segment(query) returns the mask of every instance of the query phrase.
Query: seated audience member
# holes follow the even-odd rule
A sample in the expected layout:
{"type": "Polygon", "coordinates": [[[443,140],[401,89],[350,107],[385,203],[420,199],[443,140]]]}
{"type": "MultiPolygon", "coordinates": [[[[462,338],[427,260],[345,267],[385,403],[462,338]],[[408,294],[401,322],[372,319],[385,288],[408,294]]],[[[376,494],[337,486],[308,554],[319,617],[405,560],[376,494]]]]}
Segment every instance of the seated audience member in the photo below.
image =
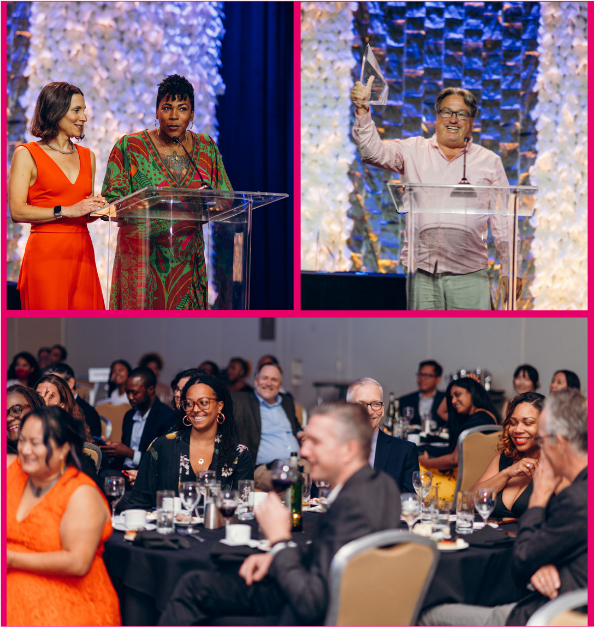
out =
{"type": "Polygon", "coordinates": [[[440,605],[426,612],[421,619],[421,625],[440,626],[525,626],[529,618],[543,605],[562,594],[587,587],[588,557],[588,529],[587,450],[588,432],[586,399],[575,388],[554,393],[549,397],[540,416],[538,431],[541,450],[540,463],[533,477],[533,488],[527,511],[520,517],[518,533],[513,550],[513,571],[518,585],[531,584],[535,590],[519,602],[490,608],[461,604],[440,605]],[[555,500],[550,499],[556,493],[555,500]]]}
{"type": "Polygon", "coordinates": [[[445,398],[445,393],[436,389],[440,383],[443,370],[440,364],[433,360],[427,360],[419,363],[417,375],[417,381],[418,391],[403,396],[399,398],[399,409],[402,416],[405,407],[410,407],[414,409],[414,415],[410,423],[421,425],[421,417],[431,414],[431,419],[437,423],[438,427],[442,427],[446,426],[446,422],[439,416],[438,411],[440,405],[445,398]]]}
{"type": "Polygon", "coordinates": [[[65,347],[56,343],[50,350],[49,358],[48,361],[48,365],[66,361],[67,357],[67,351],[65,347]]]}
{"type": "Polygon", "coordinates": [[[437,457],[430,457],[426,450],[419,458],[420,467],[433,472],[433,486],[439,487],[439,497],[448,500],[453,499],[456,481],[458,461],[458,438],[463,431],[475,427],[486,425],[496,425],[500,417],[489,395],[482,385],[470,376],[451,381],[446,391],[446,400],[448,411],[449,446],[447,454],[437,457]]]}
{"type": "Polygon", "coordinates": [[[224,615],[279,615],[283,612],[279,625],[323,625],[329,599],[328,586],[330,564],[337,551],[348,542],[378,531],[395,528],[399,525],[400,505],[399,492],[394,482],[383,473],[368,466],[372,433],[368,416],[359,405],[336,402],[319,406],[312,414],[306,428],[301,454],[310,461],[312,480],[329,482],[331,489],[328,511],[321,515],[313,539],[302,554],[291,540],[291,515],[273,492],[255,512],[259,525],[273,547],[269,553],[249,556],[240,567],[239,574],[198,571],[188,573],[181,579],[160,620],[161,625],[190,625],[209,622],[212,617],[224,615]]]}
{"type": "Polygon", "coordinates": [[[7,470],[7,521],[6,528],[7,542],[6,559],[7,625],[36,626],[117,626],[121,624],[118,599],[102,559],[103,545],[112,532],[109,507],[105,499],[92,480],[81,471],[82,449],[85,438],[83,424],[58,407],[35,408],[23,418],[18,444],[18,458],[7,470]]]}
{"type": "Polygon", "coordinates": [[[232,393],[238,441],[248,447],[254,465],[256,485],[263,490],[271,490],[271,473],[265,466],[277,459],[288,459],[291,453],[299,450],[299,436],[303,433],[295,415],[295,406],[293,400],[287,395],[280,393],[283,373],[279,365],[267,364],[260,368],[255,377],[256,390],[252,392],[232,393]]]}
{"type": "Polygon", "coordinates": [[[219,378],[220,372],[218,365],[212,361],[207,360],[203,362],[198,366],[198,370],[200,370],[206,374],[219,378]]]}
{"type": "Polygon", "coordinates": [[[149,368],[154,372],[157,382],[155,388],[156,394],[160,401],[169,405],[172,400],[171,390],[166,385],[159,382],[159,377],[164,365],[164,362],[161,356],[157,353],[152,352],[144,355],[139,359],[138,367],[145,367],[149,368]]]}
{"type": "Polygon", "coordinates": [[[182,482],[196,480],[199,471],[216,470],[223,489],[237,488],[240,479],[253,479],[253,464],[246,446],[239,443],[236,435],[232,400],[229,392],[219,379],[203,374],[191,377],[182,390],[176,431],[156,439],[151,445],[140,466],[127,508],[151,508],[156,505],[156,491],[161,490],[173,490],[177,493],[182,482]]]}
{"type": "Polygon", "coordinates": [[[186,383],[192,378],[204,374],[200,369],[187,369],[177,374],[171,383],[171,387],[173,395],[172,407],[177,413],[180,409],[181,394],[186,383]]]}
{"type": "Polygon", "coordinates": [[[581,387],[580,379],[574,372],[567,370],[559,370],[554,373],[550,386],[550,393],[556,392],[562,390],[569,388],[575,389],[579,391],[581,387]]]}
{"type": "Polygon", "coordinates": [[[497,490],[497,502],[491,517],[499,519],[505,517],[518,518],[526,511],[533,488],[532,479],[540,460],[540,449],[538,443],[538,431],[539,419],[545,400],[543,395],[533,392],[518,394],[508,405],[506,417],[503,421],[503,429],[498,447],[499,454],[493,459],[483,474],[470,490],[478,488],[491,488],[497,490]]]}
{"type": "Polygon", "coordinates": [[[257,373],[263,365],[268,364],[273,364],[278,365],[280,364],[278,360],[275,356],[268,354],[261,356],[257,363],[256,370],[257,373]]]}
{"type": "Polygon", "coordinates": [[[7,417],[7,454],[16,454],[20,427],[23,417],[32,410],[45,406],[43,399],[36,391],[30,388],[19,385],[8,386],[6,399],[7,417]]]}
{"type": "Polygon", "coordinates": [[[40,376],[40,370],[37,362],[33,356],[27,352],[21,352],[14,356],[7,373],[7,388],[16,384],[30,388],[34,387],[40,376]]]}
{"type": "MultiPolygon", "coordinates": [[[[538,371],[533,366],[526,364],[517,367],[513,376],[513,385],[515,393],[512,398],[519,394],[536,391],[540,385],[538,371]]],[[[502,412],[504,416],[507,414],[507,406],[510,400],[505,401],[502,412]]]]}
{"type": "Polygon", "coordinates": [[[115,360],[110,367],[110,371],[108,389],[108,397],[97,402],[96,407],[107,402],[114,405],[124,405],[129,403],[128,397],[125,390],[125,385],[130,373],[132,369],[131,365],[126,360],[115,360]]]}
{"type": "Polygon", "coordinates": [[[227,378],[227,386],[230,392],[251,392],[254,390],[250,385],[245,382],[245,378],[249,376],[250,368],[249,363],[241,357],[235,357],[230,360],[226,370],[227,378]]]}
{"type": "Polygon", "coordinates": [[[171,408],[163,403],[158,399],[155,391],[156,379],[154,372],[148,367],[139,367],[132,370],[126,382],[125,388],[131,408],[124,416],[122,427],[122,442],[114,442],[109,439],[105,439],[107,445],[101,447],[105,455],[116,458],[112,466],[114,468],[137,469],[150,443],[156,438],[169,432],[175,424],[175,414],[171,408]]]}
{"type": "Polygon", "coordinates": [[[416,445],[405,440],[388,435],[379,428],[384,414],[383,389],[378,382],[370,378],[361,378],[349,386],[346,395],[347,402],[354,403],[361,405],[367,413],[373,430],[369,463],[371,467],[385,472],[395,480],[401,492],[406,493],[415,493],[412,481],[412,472],[419,471],[418,452],[416,445]]]}
{"type": "Polygon", "coordinates": [[[64,363],[58,363],[49,366],[46,370],[46,374],[53,374],[58,376],[65,380],[72,393],[77,404],[83,412],[86,422],[90,429],[93,436],[101,437],[101,420],[99,415],[94,408],[78,395],[76,391],[76,381],[73,369],[68,365],[64,363]]]}
{"type": "Polygon", "coordinates": [[[48,347],[43,347],[38,350],[37,359],[38,367],[42,370],[49,365],[49,357],[51,349],[48,347]]]}

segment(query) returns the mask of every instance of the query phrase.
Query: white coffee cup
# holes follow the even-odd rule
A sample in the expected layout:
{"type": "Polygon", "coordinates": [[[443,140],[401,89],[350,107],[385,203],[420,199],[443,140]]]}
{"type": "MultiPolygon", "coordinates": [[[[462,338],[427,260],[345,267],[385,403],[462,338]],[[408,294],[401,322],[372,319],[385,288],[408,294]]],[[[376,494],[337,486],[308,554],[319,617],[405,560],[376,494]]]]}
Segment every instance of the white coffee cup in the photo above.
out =
{"type": "Polygon", "coordinates": [[[420,435],[418,434],[409,434],[407,438],[408,441],[418,445],[419,443],[420,445],[420,435]]]}
{"type": "Polygon", "coordinates": [[[254,509],[256,509],[262,502],[266,500],[268,493],[266,492],[260,492],[256,491],[255,493],[254,491],[254,509]]]}
{"type": "Polygon", "coordinates": [[[174,514],[176,514],[182,510],[182,506],[181,499],[180,497],[174,497],[174,514]]]}
{"type": "Polygon", "coordinates": [[[125,525],[128,530],[137,530],[145,527],[146,521],[146,511],[139,509],[131,509],[123,511],[123,517],[125,525]]]}
{"type": "Polygon", "coordinates": [[[226,527],[225,535],[225,539],[229,542],[235,544],[243,544],[248,543],[251,537],[251,528],[249,525],[241,524],[231,524],[226,527]]]}

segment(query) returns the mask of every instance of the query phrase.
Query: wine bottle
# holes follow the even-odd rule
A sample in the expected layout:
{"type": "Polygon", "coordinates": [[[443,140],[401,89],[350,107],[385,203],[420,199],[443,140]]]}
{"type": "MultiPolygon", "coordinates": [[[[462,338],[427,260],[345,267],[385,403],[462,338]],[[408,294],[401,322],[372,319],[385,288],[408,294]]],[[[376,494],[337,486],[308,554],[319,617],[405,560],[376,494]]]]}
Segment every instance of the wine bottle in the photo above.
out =
{"type": "Polygon", "coordinates": [[[297,477],[291,486],[290,493],[291,493],[290,502],[292,525],[292,530],[298,532],[302,531],[302,494],[303,478],[299,472],[298,459],[299,461],[297,452],[292,452],[289,463],[291,467],[295,469],[297,473],[297,477]]]}
{"type": "Polygon", "coordinates": [[[395,406],[395,396],[393,392],[389,392],[389,401],[386,418],[386,426],[390,434],[392,433],[394,428],[395,406]]]}

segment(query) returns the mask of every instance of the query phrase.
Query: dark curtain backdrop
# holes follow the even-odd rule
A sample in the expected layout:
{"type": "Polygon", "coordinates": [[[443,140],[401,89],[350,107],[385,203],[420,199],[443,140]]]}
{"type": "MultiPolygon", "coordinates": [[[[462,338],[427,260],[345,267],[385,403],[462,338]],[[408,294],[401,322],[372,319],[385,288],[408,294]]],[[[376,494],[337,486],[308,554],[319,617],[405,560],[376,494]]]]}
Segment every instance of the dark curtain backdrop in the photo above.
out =
{"type": "Polygon", "coordinates": [[[226,86],[226,94],[218,100],[217,115],[219,126],[219,147],[234,190],[288,193],[290,198],[254,211],[253,223],[250,309],[293,309],[293,215],[295,204],[293,185],[293,2],[226,2],[224,6],[226,32],[222,44],[221,54],[222,64],[221,73],[226,86]]]}

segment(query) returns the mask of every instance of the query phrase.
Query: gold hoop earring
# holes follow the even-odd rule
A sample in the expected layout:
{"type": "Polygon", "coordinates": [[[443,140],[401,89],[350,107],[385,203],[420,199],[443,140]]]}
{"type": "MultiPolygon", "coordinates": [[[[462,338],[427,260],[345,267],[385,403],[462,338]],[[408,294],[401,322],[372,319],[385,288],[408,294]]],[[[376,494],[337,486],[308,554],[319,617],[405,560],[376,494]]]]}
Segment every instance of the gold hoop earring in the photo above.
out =
{"type": "Polygon", "coordinates": [[[225,422],[225,417],[223,413],[222,412],[218,412],[220,413],[217,416],[217,422],[220,426],[221,425],[225,422]],[[218,420],[220,419],[221,416],[222,418],[222,420],[218,420]]]}
{"type": "Polygon", "coordinates": [[[187,415],[185,415],[182,420],[182,423],[187,426],[191,426],[192,424],[187,415]],[[186,423],[186,419],[188,419],[188,423],[186,423]]]}
{"type": "Polygon", "coordinates": [[[61,460],[60,475],[63,475],[65,468],[65,460],[63,459],[61,460]]]}

